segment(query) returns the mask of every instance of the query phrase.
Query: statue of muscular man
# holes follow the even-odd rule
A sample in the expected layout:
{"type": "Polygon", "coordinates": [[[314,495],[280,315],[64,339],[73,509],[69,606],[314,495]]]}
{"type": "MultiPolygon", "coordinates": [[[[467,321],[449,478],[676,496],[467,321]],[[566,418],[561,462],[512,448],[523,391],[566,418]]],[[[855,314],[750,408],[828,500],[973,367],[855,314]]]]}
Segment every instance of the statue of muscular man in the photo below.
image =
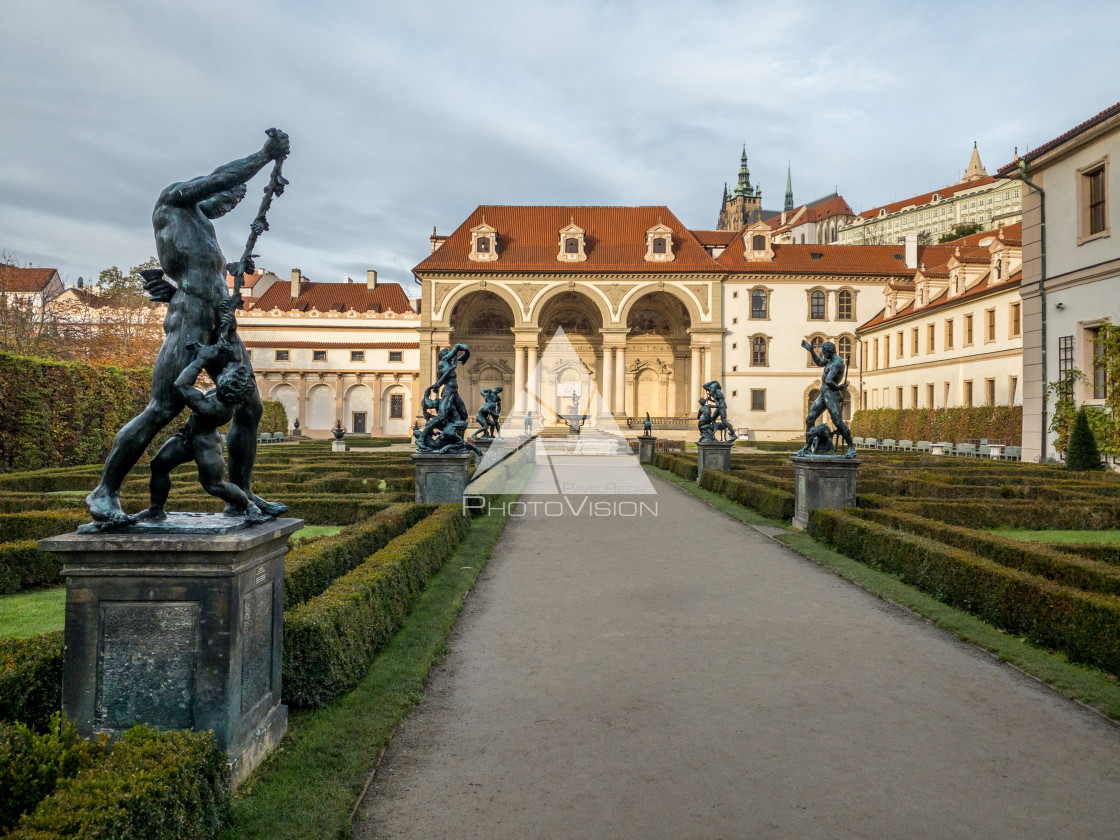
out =
{"type": "MultiPolygon", "coordinates": [[[[85,499],[93,520],[110,527],[131,521],[120,507],[119,490],[128,473],[158,433],[181,412],[186,402],[175,382],[195,358],[196,345],[208,345],[227,340],[235,357],[249,367],[249,355],[235,332],[222,330],[222,310],[230,307],[226,277],[227,267],[211,221],[231,211],[245,195],[247,182],[269,163],[287,157],[290,141],[285,133],[272,130],[262,150],[216,169],[212,174],[167,187],[160,195],[152,216],[159,262],[173,283],[154,272],[146,278],[145,288],[153,301],[169,303],[164,323],[165,338],[155,364],[149,405],[118,432],[96,489],[85,499]]],[[[257,445],[257,428],[264,408],[255,387],[250,398],[235,407],[227,440],[230,479],[266,516],[286,512],[285,505],[264,501],[251,492],[250,486],[257,445]]],[[[221,373],[224,362],[213,362],[205,368],[213,380],[221,373]]]]}
{"type": "Polygon", "coordinates": [[[796,454],[803,455],[814,454],[814,442],[811,434],[818,418],[827,410],[833,425],[849,448],[844,457],[855,458],[857,453],[854,445],[849,426],[844,422],[842,409],[847,387],[845,379],[845,362],[837,353],[835,344],[828,340],[821,345],[819,354],[814,346],[807,341],[802,341],[802,345],[810,354],[814,364],[823,368],[822,374],[820,394],[812,405],[806,418],[806,446],[796,454]]]}

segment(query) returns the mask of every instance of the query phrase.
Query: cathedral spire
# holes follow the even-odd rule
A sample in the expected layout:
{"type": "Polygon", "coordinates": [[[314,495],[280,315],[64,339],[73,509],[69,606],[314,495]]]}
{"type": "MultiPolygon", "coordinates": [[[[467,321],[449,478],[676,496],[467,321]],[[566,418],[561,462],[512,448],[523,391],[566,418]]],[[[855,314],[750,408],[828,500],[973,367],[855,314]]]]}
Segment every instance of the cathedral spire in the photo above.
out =
{"type": "Polygon", "coordinates": [[[968,166],[962,179],[962,183],[976,180],[987,176],[987,172],[982,165],[979,155],[976,141],[974,141],[974,146],[968,166]]]}
{"type": "Polygon", "coordinates": [[[794,203],[791,178],[791,169],[789,164],[787,161],[787,184],[786,188],[784,210],[787,211],[792,211],[794,208],[794,203]]]}
{"type": "Polygon", "coordinates": [[[741,158],[741,163],[738,175],[738,182],[734,192],[735,197],[745,196],[749,197],[753,195],[753,191],[750,183],[748,163],[744,142],[741,158]]]}

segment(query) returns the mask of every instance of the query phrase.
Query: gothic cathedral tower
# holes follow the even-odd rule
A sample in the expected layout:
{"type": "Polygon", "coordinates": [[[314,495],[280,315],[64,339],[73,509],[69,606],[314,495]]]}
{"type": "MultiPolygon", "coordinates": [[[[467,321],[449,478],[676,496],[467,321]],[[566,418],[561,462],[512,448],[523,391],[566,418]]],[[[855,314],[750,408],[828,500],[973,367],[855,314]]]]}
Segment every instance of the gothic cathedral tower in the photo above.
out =
{"type": "Polygon", "coordinates": [[[737,184],[734,190],[729,194],[726,183],[724,189],[724,196],[717,224],[717,230],[736,231],[757,220],[761,205],[761,190],[759,186],[751,187],[746,151],[744,143],[737,184]]]}

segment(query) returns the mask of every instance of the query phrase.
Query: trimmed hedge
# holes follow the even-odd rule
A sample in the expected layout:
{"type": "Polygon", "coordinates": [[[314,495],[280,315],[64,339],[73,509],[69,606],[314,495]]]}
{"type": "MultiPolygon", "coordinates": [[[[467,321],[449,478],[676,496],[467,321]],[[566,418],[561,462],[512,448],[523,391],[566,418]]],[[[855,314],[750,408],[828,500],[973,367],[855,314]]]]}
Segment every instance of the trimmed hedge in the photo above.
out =
{"type": "Polygon", "coordinates": [[[8,840],[60,840],[74,838],[112,838],[116,840],[210,840],[216,837],[228,818],[230,777],[225,754],[217,747],[212,733],[160,732],[138,725],[113,742],[107,759],[65,781],[31,813],[25,816],[8,840]]]}
{"type": "Polygon", "coordinates": [[[850,425],[853,436],[900,440],[954,441],[959,442],[975,439],[1007,440],[1012,445],[1021,445],[1022,406],[986,406],[939,409],[894,409],[886,408],[857,411],[850,425]]]}
{"type": "Polygon", "coordinates": [[[720,471],[706,469],[701,476],[699,484],[705,489],[718,493],[739,504],[756,510],[765,517],[780,520],[790,520],[794,514],[795,502],[793,493],[761,485],[757,483],[732,476],[720,471]]]}
{"type": "Polygon", "coordinates": [[[337,580],[328,590],[284,613],[283,692],[286,703],[301,706],[323,706],[357,684],[365,673],[377,651],[391,638],[405,618],[411,603],[429,577],[451,553],[469,528],[469,520],[463,516],[459,505],[445,505],[405,533],[397,537],[350,572],[337,580]]]}
{"type": "Polygon", "coordinates": [[[1022,542],[935,521],[904,512],[889,510],[870,510],[859,512],[866,519],[975,553],[1008,567],[1020,569],[1074,588],[1120,596],[1120,568],[1104,563],[1067,554],[1042,544],[1022,542]]]}
{"type": "Polygon", "coordinates": [[[25,638],[0,638],[0,722],[23,723],[37,730],[45,730],[52,716],[61,709],[63,654],[63,632],[58,631],[25,638]]]}
{"type": "Polygon", "coordinates": [[[1068,504],[1054,501],[1042,501],[1030,499],[948,500],[901,499],[862,493],[857,486],[859,507],[887,508],[916,514],[923,517],[978,530],[1005,527],[1036,529],[1049,528],[1063,530],[1105,530],[1120,527],[1120,503],[1076,501],[1068,504]]]}
{"type": "Polygon", "coordinates": [[[819,510],[810,512],[809,535],[855,560],[899,575],[902,580],[927,592],[950,606],[972,613],[988,623],[1041,645],[1063,651],[1071,660],[1089,663],[1120,675],[1120,598],[1076,590],[1017,569],[1010,569],[975,554],[922,537],[906,534],[846,512],[819,510]]]}
{"type": "Polygon", "coordinates": [[[56,554],[39,551],[35,539],[8,543],[0,543],[0,595],[17,592],[26,587],[60,583],[61,558],[56,554]]]}
{"type": "Polygon", "coordinates": [[[108,737],[103,735],[96,740],[86,740],[79,735],[74,724],[57,713],[51,717],[47,733],[39,734],[23,724],[0,724],[0,834],[14,827],[23,815],[32,812],[44,798],[52,793],[60,781],[71,778],[105,758],[108,750],[108,737]]]}
{"type": "Polygon", "coordinates": [[[686,456],[666,453],[655,453],[652,462],[654,466],[668,471],[687,480],[695,480],[697,476],[697,464],[694,456],[691,460],[686,456]]]}
{"type": "Polygon", "coordinates": [[[0,543],[16,542],[41,539],[73,531],[80,525],[91,521],[89,514],[83,509],[79,510],[75,509],[66,509],[0,514],[0,543]]]}
{"type": "Polygon", "coordinates": [[[285,559],[284,586],[285,610],[290,609],[326,590],[337,578],[353,569],[393,539],[406,531],[432,512],[434,507],[415,504],[398,504],[381,511],[370,520],[353,525],[336,535],[320,538],[306,545],[298,545],[289,552],[285,559]]]}

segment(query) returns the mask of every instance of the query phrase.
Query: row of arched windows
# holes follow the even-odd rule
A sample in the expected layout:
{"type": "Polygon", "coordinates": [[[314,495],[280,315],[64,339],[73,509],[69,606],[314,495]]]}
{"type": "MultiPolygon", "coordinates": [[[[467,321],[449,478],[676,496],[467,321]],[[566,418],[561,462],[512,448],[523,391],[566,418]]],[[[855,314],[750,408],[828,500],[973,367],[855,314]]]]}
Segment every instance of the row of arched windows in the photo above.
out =
{"type": "MultiPolygon", "coordinates": [[[[769,365],[769,349],[770,337],[758,335],[751,338],[750,367],[765,367],[769,365]]],[[[854,344],[854,340],[851,336],[843,335],[836,340],[837,353],[844,361],[846,367],[850,367],[851,363],[854,344]]],[[[814,335],[810,340],[811,345],[819,352],[821,346],[827,339],[820,335],[814,335]]],[[[807,366],[813,366],[812,358],[807,352],[807,366]]]]}
{"type": "MultiPolygon", "coordinates": [[[[769,319],[769,291],[762,288],[751,289],[750,298],[750,319],[769,319]]],[[[843,289],[836,293],[836,320],[855,320],[854,295],[852,291],[843,289]]],[[[823,290],[817,289],[810,292],[809,305],[809,320],[828,320],[827,303],[827,293],[823,290]]]]}

